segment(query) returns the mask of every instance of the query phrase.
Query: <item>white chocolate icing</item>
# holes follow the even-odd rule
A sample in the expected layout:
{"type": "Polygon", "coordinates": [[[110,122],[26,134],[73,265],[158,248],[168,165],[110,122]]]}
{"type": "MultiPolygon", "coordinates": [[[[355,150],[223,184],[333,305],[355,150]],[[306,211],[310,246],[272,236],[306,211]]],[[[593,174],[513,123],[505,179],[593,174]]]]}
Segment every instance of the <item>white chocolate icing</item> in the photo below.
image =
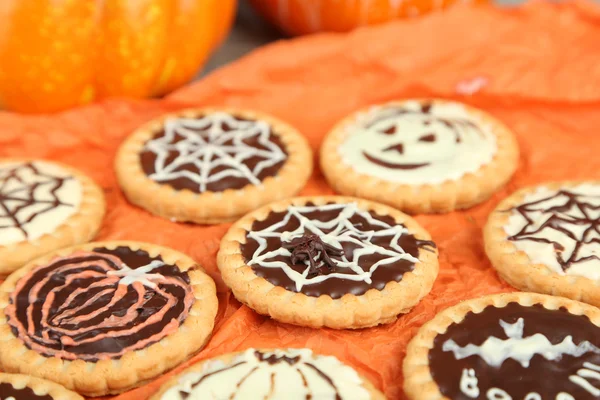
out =
{"type": "Polygon", "coordinates": [[[247,264],[270,268],[280,268],[295,284],[298,291],[304,286],[335,278],[371,283],[371,276],[379,266],[396,262],[400,260],[406,260],[416,263],[420,262],[417,258],[405,252],[399,244],[400,236],[410,233],[407,228],[400,224],[390,225],[373,217],[368,211],[361,210],[356,203],[336,204],[313,206],[289,206],[285,217],[279,222],[259,231],[249,231],[247,237],[257,241],[259,246],[247,264]],[[343,254],[340,261],[335,263],[337,268],[346,268],[352,270],[353,274],[346,274],[337,272],[309,277],[309,261],[305,260],[306,268],[301,274],[294,270],[285,262],[274,259],[278,256],[290,257],[291,251],[283,247],[273,251],[265,252],[267,238],[278,237],[285,243],[305,233],[318,234],[322,241],[340,250],[343,242],[350,242],[357,246],[350,260],[343,254]],[[358,214],[370,223],[385,228],[378,231],[362,231],[359,226],[352,225],[349,220],[354,214],[358,214]],[[317,210],[340,210],[336,218],[326,221],[321,221],[309,218],[304,215],[317,210]],[[366,271],[359,266],[361,257],[376,253],[385,256],[366,271]],[[294,231],[276,232],[279,227],[286,225],[293,217],[299,221],[299,226],[294,231]],[[393,235],[389,249],[373,244],[374,238],[393,235]],[[328,233],[323,232],[323,228],[334,229],[328,233]]]}
{"type": "Polygon", "coordinates": [[[503,227],[510,241],[517,249],[526,253],[533,263],[542,264],[561,275],[576,275],[596,280],[600,280],[600,185],[588,183],[571,188],[566,188],[561,191],[541,187],[531,194],[526,195],[520,206],[512,209],[507,224],[503,227]],[[556,252],[553,242],[560,244],[563,248],[556,252]]]}
{"type": "Polygon", "coordinates": [[[388,181],[404,184],[437,184],[450,180],[457,180],[469,173],[473,173],[492,160],[497,151],[496,137],[489,123],[482,120],[470,113],[460,103],[433,103],[429,112],[423,112],[419,101],[408,101],[399,106],[379,106],[360,116],[346,127],[346,137],[338,149],[339,154],[344,162],[358,172],[388,181]],[[404,168],[392,168],[376,164],[368,159],[367,156],[375,158],[385,163],[404,166],[404,168]],[[383,133],[391,129],[395,129],[395,133],[383,133]],[[399,110],[406,111],[399,114],[399,110]]]}
{"type": "Polygon", "coordinates": [[[343,364],[335,357],[314,355],[310,349],[296,349],[278,350],[261,354],[262,360],[256,355],[257,349],[248,349],[227,364],[216,360],[207,362],[201,371],[184,374],[178,379],[178,384],[170,388],[162,395],[161,400],[210,400],[237,399],[304,400],[308,398],[315,400],[365,400],[370,399],[370,394],[362,385],[361,377],[350,367],[343,364]],[[184,397],[183,393],[189,396],[184,397]]]}
{"type": "Polygon", "coordinates": [[[159,280],[163,278],[163,274],[156,274],[150,273],[153,269],[159,268],[165,265],[161,260],[153,260],[152,262],[146,265],[133,269],[124,263],[121,264],[121,269],[117,270],[111,270],[107,272],[107,276],[116,276],[120,277],[119,284],[124,285],[130,285],[135,282],[139,282],[148,287],[155,288],[156,284],[151,280],[159,280]]]}
{"type": "Polygon", "coordinates": [[[41,161],[36,161],[31,163],[8,163],[0,164],[0,245],[8,245],[28,240],[33,241],[46,234],[52,233],[79,209],[82,198],[82,188],[79,181],[58,165],[41,161]]]}
{"type": "Polygon", "coordinates": [[[241,121],[224,112],[215,112],[196,119],[179,118],[167,120],[164,127],[165,135],[146,142],[145,150],[155,153],[154,173],[148,177],[156,182],[163,182],[181,178],[186,178],[197,184],[200,192],[205,192],[209,183],[221,181],[229,177],[245,178],[252,184],[261,186],[262,182],[258,176],[265,169],[275,165],[287,157],[283,150],[276,144],[270,140],[270,125],[265,121],[241,121]],[[255,156],[263,159],[251,168],[243,162],[255,156]],[[255,147],[244,143],[249,138],[257,138],[262,148],[255,147]],[[194,165],[199,172],[177,169],[186,165],[194,165]],[[169,156],[172,151],[177,151],[177,157],[171,160],[169,156]],[[232,129],[226,132],[222,127],[224,123],[232,129]]]}

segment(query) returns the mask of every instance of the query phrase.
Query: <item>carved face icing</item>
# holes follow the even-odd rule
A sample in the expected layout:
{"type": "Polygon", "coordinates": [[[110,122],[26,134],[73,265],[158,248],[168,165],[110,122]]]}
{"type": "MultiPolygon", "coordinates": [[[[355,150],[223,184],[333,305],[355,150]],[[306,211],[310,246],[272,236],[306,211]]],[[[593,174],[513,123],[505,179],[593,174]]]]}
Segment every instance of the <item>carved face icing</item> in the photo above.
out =
{"type": "Polygon", "coordinates": [[[398,223],[390,216],[384,216],[360,209],[356,203],[340,204],[336,203],[318,206],[308,202],[305,206],[289,206],[287,211],[272,212],[262,221],[255,221],[245,243],[241,245],[242,254],[257,275],[278,286],[310,296],[318,297],[324,294],[336,299],[348,293],[360,296],[372,288],[382,290],[388,282],[401,280],[405,272],[413,271],[421,249],[432,250],[435,246],[433,242],[419,240],[403,225],[398,223]]]}
{"type": "Polygon", "coordinates": [[[347,127],[347,137],[339,148],[339,153],[345,163],[351,166],[358,172],[393,182],[409,184],[435,184],[450,180],[456,180],[468,173],[472,173],[492,160],[496,152],[496,139],[488,124],[467,112],[462,105],[455,103],[422,103],[415,101],[409,101],[400,105],[376,108],[347,127]]]}
{"type": "Polygon", "coordinates": [[[429,353],[429,363],[432,375],[443,395],[451,399],[532,400],[574,400],[597,399],[600,395],[600,329],[585,316],[571,314],[565,310],[548,310],[539,305],[524,306],[511,302],[504,308],[489,306],[480,314],[469,313],[461,323],[451,325],[445,333],[437,336],[429,353]]]}
{"type": "Polygon", "coordinates": [[[47,265],[40,266],[20,279],[10,297],[10,303],[4,310],[14,335],[23,341],[26,346],[42,355],[70,360],[81,359],[92,362],[101,359],[119,358],[127,352],[145,348],[177,330],[187,316],[194,299],[187,273],[181,271],[175,266],[164,263],[161,257],[151,257],[143,250],[136,251],[126,247],[119,247],[113,250],[98,248],[91,252],[78,252],[66,257],[55,259],[47,265]]]}
{"type": "Polygon", "coordinates": [[[54,231],[79,209],[82,196],[81,184],[65,170],[56,165],[39,161],[28,163],[20,163],[0,164],[0,245],[6,245],[27,240],[31,241],[54,231]]]}
{"type": "Polygon", "coordinates": [[[146,143],[140,158],[143,170],[149,178],[162,184],[167,184],[177,190],[185,189],[198,193],[209,191],[217,192],[229,189],[240,189],[249,184],[258,185],[266,178],[276,175],[287,159],[287,153],[278,135],[273,134],[271,126],[266,121],[242,119],[223,112],[217,112],[194,118],[179,118],[166,121],[163,132],[159,133],[146,143]]]}
{"type": "Polygon", "coordinates": [[[560,275],[576,275],[594,279],[600,279],[600,185],[590,184],[583,184],[575,187],[557,190],[540,187],[535,193],[527,195],[521,204],[511,210],[508,224],[503,227],[509,239],[520,250],[525,252],[534,263],[544,264],[560,275]]]}
{"type": "Polygon", "coordinates": [[[185,374],[180,377],[178,385],[171,388],[162,395],[161,400],[228,399],[238,398],[243,399],[298,400],[310,399],[329,400],[365,400],[371,398],[368,392],[361,384],[361,379],[354,370],[338,361],[334,356],[314,356],[311,350],[303,349],[276,350],[268,353],[250,349],[236,357],[228,364],[216,360],[207,362],[202,371],[185,374]]]}

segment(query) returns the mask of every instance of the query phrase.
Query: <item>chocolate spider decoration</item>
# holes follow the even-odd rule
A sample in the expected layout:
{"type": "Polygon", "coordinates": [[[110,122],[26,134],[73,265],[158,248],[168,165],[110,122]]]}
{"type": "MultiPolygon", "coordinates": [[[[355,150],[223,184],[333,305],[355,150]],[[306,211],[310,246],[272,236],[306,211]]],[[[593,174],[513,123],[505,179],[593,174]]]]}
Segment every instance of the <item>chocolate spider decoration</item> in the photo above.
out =
{"type": "Polygon", "coordinates": [[[305,234],[300,237],[294,238],[289,242],[283,243],[283,247],[291,251],[291,260],[293,264],[307,260],[309,260],[309,271],[308,276],[318,275],[318,267],[315,261],[316,258],[324,264],[331,270],[336,266],[335,261],[329,257],[332,256],[341,256],[343,251],[323,242],[319,236],[315,234],[305,234]]]}

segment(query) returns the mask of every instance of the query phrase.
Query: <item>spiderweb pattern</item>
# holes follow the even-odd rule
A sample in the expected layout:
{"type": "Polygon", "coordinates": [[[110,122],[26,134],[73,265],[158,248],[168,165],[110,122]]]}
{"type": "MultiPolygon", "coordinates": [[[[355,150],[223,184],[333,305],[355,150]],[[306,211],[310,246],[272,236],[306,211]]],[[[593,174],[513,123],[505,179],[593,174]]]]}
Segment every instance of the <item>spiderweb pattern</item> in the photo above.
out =
{"type": "Polygon", "coordinates": [[[165,134],[146,143],[145,150],[155,154],[154,172],[148,175],[150,179],[160,182],[167,182],[183,178],[191,181],[197,185],[199,193],[209,190],[208,185],[229,178],[244,178],[249,184],[259,185],[266,170],[275,166],[286,159],[286,153],[275,143],[271,140],[271,128],[267,122],[256,120],[241,120],[227,113],[215,112],[196,119],[173,119],[165,122],[165,134]],[[248,143],[252,140],[258,140],[259,148],[248,143]],[[258,158],[258,162],[248,162],[258,158]]]}
{"type": "Polygon", "coordinates": [[[34,233],[28,229],[28,225],[42,215],[56,210],[62,207],[74,208],[74,204],[71,204],[60,198],[58,191],[64,186],[67,181],[75,179],[71,176],[65,177],[57,176],[44,171],[33,163],[24,163],[0,168],[0,236],[2,236],[2,230],[15,228],[20,231],[24,239],[29,239],[34,233]]]}

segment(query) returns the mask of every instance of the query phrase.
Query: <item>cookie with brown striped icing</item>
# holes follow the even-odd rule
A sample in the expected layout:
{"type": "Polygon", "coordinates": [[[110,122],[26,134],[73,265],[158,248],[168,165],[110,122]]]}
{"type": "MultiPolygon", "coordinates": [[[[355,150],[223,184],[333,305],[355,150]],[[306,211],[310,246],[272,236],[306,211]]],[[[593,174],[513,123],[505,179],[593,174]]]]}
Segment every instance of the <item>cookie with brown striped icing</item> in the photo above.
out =
{"type": "Polygon", "coordinates": [[[384,203],[410,213],[436,213],[468,208],[486,200],[509,180],[517,167],[519,150],[513,133],[499,121],[489,114],[461,103],[436,99],[411,99],[391,102],[374,106],[355,112],[337,124],[326,137],[320,151],[321,168],[330,185],[340,194],[360,197],[384,203]]]}
{"type": "Polygon", "coordinates": [[[57,163],[44,160],[20,159],[0,159],[0,277],[5,276],[34,259],[51,251],[91,240],[99,230],[105,211],[105,202],[101,188],[88,177],[76,169],[57,163]]]}
{"type": "Polygon", "coordinates": [[[500,276],[513,286],[522,290],[558,295],[600,306],[600,292],[598,288],[600,281],[600,181],[580,181],[578,182],[550,182],[520,190],[503,200],[491,214],[485,229],[485,244],[487,254],[500,276]]]}
{"type": "Polygon", "coordinates": [[[129,200],[154,214],[176,221],[186,221],[200,223],[217,223],[230,221],[266,203],[294,195],[302,189],[312,171],[312,153],[304,137],[292,127],[282,121],[262,113],[230,109],[191,109],[161,117],[139,128],[123,143],[116,157],[115,166],[120,184],[129,200]]]}
{"type": "Polygon", "coordinates": [[[0,319],[0,368],[6,371],[23,373],[54,381],[87,396],[97,396],[122,392],[152,379],[190,357],[201,349],[211,334],[218,305],[214,283],[193,260],[181,253],[155,245],[132,242],[98,242],[59,251],[36,260],[10,276],[0,287],[0,304],[4,318],[0,319]]]}
{"type": "Polygon", "coordinates": [[[217,262],[224,280],[237,299],[261,314],[270,316],[278,321],[317,328],[325,326],[337,329],[352,329],[368,327],[395,321],[399,315],[409,312],[431,289],[438,272],[437,250],[428,233],[415,221],[403,213],[384,205],[360,199],[334,196],[316,196],[312,197],[300,197],[270,204],[247,215],[234,224],[222,240],[217,262]]]}
{"type": "Polygon", "coordinates": [[[36,378],[30,376],[18,374],[10,374],[0,373],[0,400],[84,400],[84,398],[76,393],[69,390],[53,382],[47,380],[36,378]]]}
{"type": "Polygon", "coordinates": [[[237,398],[251,400],[383,400],[384,396],[372,384],[362,377],[353,369],[332,356],[315,355],[310,349],[282,349],[268,350],[251,348],[242,352],[229,354],[204,361],[184,371],[163,385],[158,393],[149,400],[216,400],[237,398]]]}

